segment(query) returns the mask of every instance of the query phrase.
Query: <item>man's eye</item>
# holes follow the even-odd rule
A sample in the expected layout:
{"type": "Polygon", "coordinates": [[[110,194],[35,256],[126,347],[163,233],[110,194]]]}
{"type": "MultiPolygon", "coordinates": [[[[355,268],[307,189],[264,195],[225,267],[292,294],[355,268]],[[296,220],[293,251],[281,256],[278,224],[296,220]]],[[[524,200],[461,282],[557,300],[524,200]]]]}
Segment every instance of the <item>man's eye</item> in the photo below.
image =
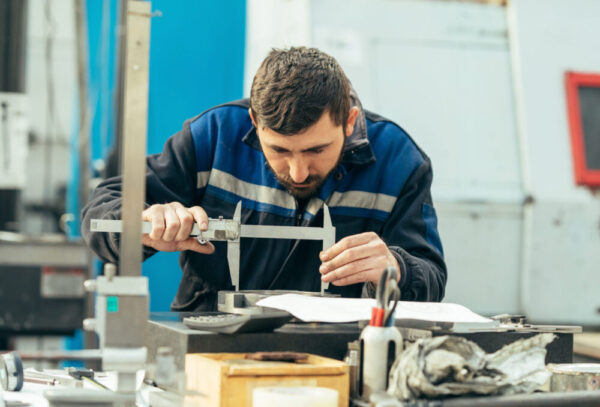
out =
{"type": "Polygon", "coordinates": [[[323,152],[324,150],[323,148],[319,148],[317,149],[312,149],[308,151],[311,153],[313,153],[318,154],[323,152]]]}

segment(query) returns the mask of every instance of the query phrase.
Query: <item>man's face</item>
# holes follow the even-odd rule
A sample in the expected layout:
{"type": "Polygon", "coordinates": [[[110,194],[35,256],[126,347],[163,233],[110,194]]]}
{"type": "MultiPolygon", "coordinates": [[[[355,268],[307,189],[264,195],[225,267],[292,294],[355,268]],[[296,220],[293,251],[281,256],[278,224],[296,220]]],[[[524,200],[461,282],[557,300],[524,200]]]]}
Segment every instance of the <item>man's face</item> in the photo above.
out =
{"type": "Polygon", "coordinates": [[[298,198],[307,198],[314,195],[330,173],[337,165],[340,159],[345,138],[352,133],[358,110],[354,108],[352,109],[346,126],[336,125],[332,120],[330,114],[326,111],[318,121],[301,133],[294,135],[283,135],[270,129],[257,126],[257,133],[268,164],[281,184],[285,186],[292,195],[298,198]]]}

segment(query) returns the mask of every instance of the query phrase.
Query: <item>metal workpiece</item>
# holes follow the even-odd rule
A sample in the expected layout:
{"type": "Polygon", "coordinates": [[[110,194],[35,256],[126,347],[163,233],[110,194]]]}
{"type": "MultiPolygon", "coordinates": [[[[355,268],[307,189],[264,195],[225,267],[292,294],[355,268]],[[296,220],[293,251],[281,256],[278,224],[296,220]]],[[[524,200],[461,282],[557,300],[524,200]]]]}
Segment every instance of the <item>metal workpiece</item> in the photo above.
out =
{"type": "Polygon", "coordinates": [[[226,291],[218,291],[217,306],[219,311],[224,312],[238,314],[262,314],[270,312],[279,312],[279,310],[258,306],[257,302],[265,298],[276,295],[295,294],[310,296],[339,297],[339,294],[326,293],[322,294],[318,292],[285,290],[254,290],[226,291]]]}
{"type": "Polygon", "coordinates": [[[554,392],[577,391],[596,391],[600,390],[600,363],[575,363],[573,364],[551,364],[547,365],[547,370],[551,372],[552,376],[550,380],[550,391],[554,392]]]}
{"type": "Polygon", "coordinates": [[[523,315],[500,314],[490,317],[494,320],[498,321],[500,325],[495,329],[500,332],[506,331],[529,332],[543,332],[566,333],[579,333],[583,332],[582,326],[572,325],[542,325],[526,323],[526,317],[523,315]]]}

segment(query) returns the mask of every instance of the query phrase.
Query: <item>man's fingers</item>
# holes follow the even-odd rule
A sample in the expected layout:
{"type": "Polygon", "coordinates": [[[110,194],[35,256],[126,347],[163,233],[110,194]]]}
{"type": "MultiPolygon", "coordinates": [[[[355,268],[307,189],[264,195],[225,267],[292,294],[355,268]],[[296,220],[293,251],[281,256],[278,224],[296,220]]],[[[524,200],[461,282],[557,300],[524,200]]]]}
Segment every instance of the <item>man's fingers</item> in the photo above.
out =
{"type": "Polygon", "coordinates": [[[202,230],[206,230],[208,226],[208,217],[204,209],[199,206],[196,206],[189,208],[189,211],[192,215],[194,219],[195,223],[197,223],[201,231],[202,230]]]}
{"type": "Polygon", "coordinates": [[[330,282],[336,286],[345,286],[353,284],[360,283],[371,280],[370,276],[377,273],[377,270],[373,269],[363,271],[365,272],[358,273],[330,282]]]}
{"type": "Polygon", "coordinates": [[[186,240],[182,242],[180,242],[181,246],[181,250],[189,250],[204,254],[211,254],[215,251],[214,245],[210,242],[206,242],[208,243],[201,245],[195,237],[191,237],[186,240]]]}
{"type": "Polygon", "coordinates": [[[329,248],[320,253],[320,259],[324,262],[332,259],[339,255],[339,254],[352,247],[358,246],[367,243],[375,238],[379,238],[377,234],[373,232],[366,232],[364,233],[348,236],[342,239],[329,248]]]}
{"type": "Polygon", "coordinates": [[[169,242],[174,240],[179,230],[180,226],[180,221],[176,211],[174,207],[170,205],[164,205],[165,226],[165,230],[162,237],[162,240],[169,242]]]}
{"type": "Polygon", "coordinates": [[[331,260],[323,263],[320,267],[319,270],[322,274],[326,274],[332,271],[361,260],[368,258],[373,255],[369,247],[363,245],[347,249],[343,252],[331,260]]]}
{"type": "Polygon", "coordinates": [[[143,234],[145,235],[142,235],[142,244],[149,247],[152,247],[153,243],[153,241],[151,237],[147,234],[143,234]]]}
{"type": "Polygon", "coordinates": [[[357,274],[361,273],[372,268],[374,264],[373,258],[366,257],[359,260],[348,263],[327,273],[322,276],[322,281],[327,282],[331,282],[357,274]]]}
{"type": "Polygon", "coordinates": [[[176,251],[191,250],[199,253],[208,254],[214,253],[215,248],[209,241],[207,244],[201,245],[195,237],[190,236],[194,223],[198,223],[201,230],[206,230],[208,226],[208,217],[205,211],[201,207],[197,206],[188,209],[178,202],[173,202],[168,204],[157,204],[150,207],[142,212],[142,219],[146,221],[151,221],[152,225],[152,230],[150,234],[144,234],[142,237],[142,243],[159,251],[167,251],[171,252],[176,251]]]}
{"type": "Polygon", "coordinates": [[[175,208],[176,213],[179,219],[180,225],[179,229],[175,237],[175,241],[182,241],[188,239],[190,235],[191,230],[194,224],[194,219],[191,213],[183,206],[180,206],[175,208]]]}
{"type": "Polygon", "coordinates": [[[164,210],[162,205],[154,205],[143,211],[142,215],[142,219],[146,221],[151,221],[152,225],[152,230],[148,237],[154,240],[160,240],[162,237],[165,229],[165,225],[164,210]]]}

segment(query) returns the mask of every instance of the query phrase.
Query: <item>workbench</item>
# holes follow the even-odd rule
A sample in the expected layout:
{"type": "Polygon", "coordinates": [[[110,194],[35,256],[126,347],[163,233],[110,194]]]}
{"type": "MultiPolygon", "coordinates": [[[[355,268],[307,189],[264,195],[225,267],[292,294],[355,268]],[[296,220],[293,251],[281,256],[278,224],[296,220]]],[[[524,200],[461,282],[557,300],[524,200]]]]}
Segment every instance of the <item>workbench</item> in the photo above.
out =
{"type": "MultiPolygon", "coordinates": [[[[172,348],[177,368],[184,369],[185,353],[219,352],[295,351],[311,353],[340,360],[344,358],[348,349],[348,343],[358,339],[361,331],[358,323],[342,324],[302,323],[289,323],[270,333],[248,333],[229,335],[212,333],[188,328],[181,322],[184,317],[197,314],[187,313],[170,313],[152,313],[147,326],[147,343],[149,359],[151,363],[159,346],[168,346],[172,348]]],[[[476,343],[486,352],[494,352],[509,343],[536,335],[540,332],[487,332],[453,333],[441,329],[432,331],[433,336],[449,334],[462,336],[476,343]]],[[[573,351],[573,333],[556,333],[557,339],[547,346],[546,363],[571,363],[573,351]]]]}

